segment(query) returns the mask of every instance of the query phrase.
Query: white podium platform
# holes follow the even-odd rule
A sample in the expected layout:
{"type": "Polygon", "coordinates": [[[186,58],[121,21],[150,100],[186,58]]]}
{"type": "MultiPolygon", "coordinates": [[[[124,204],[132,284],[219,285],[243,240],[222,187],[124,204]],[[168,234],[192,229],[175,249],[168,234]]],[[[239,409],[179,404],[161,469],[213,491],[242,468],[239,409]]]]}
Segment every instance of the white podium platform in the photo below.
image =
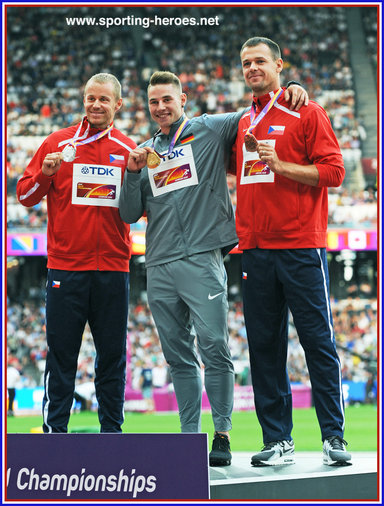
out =
{"type": "Polygon", "coordinates": [[[343,467],[332,467],[323,465],[321,449],[319,452],[296,452],[296,464],[286,466],[254,467],[250,464],[252,453],[234,453],[231,466],[223,467],[210,467],[210,496],[212,500],[218,500],[245,499],[258,501],[267,500],[334,500],[378,500],[377,454],[373,452],[352,452],[352,465],[343,467]]]}

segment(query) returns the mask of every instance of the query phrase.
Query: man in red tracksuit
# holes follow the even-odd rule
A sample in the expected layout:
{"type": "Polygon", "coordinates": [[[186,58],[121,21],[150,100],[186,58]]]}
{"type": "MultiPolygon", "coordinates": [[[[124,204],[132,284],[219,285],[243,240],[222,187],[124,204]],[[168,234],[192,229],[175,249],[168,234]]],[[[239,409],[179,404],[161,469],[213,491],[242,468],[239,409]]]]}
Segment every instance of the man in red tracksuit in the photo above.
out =
{"type": "Polygon", "coordinates": [[[37,151],[17,185],[18,202],[28,207],[35,205],[47,196],[48,218],[47,242],[48,260],[48,274],[46,290],[46,328],[48,349],[44,379],[43,420],[43,432],[66,432],[73,399],[78,356],[85,324],[89,322],[96,349],[95,368],[95,385],[98,402],[101,432],[120,432],[124,417],[123,413],[126,360],[126,334],[129,290],[130,228],[119,218],[118,205],[121,186],[130,151],[136,147],[135,143],[113,127],[113,118],[122,105],[120,82],[112,74],[96,74],[87,82],[84,92],[85,116],[81,123],[52,133],[37,151]]]}
{"type": "Polygon", "coordinates": [[[253,92],[252,108],[240,119],[234,155],[237,171],[237,198],[236,225],[239,247],[242,251],[244,313],[250,352],[250,359],[256,411],[263,433],[263,450],[252,457],[252,466],[294,464],[294,444],[292,438],[292,396],[286,367],[288,336],[288,309],[291,311],[300,341],[304,349],[312,386],[312,393],[323,441],[323,463],[330,465],[348,465],[351,457],[345,448],[344,433],[344,411],[340,362],[336,351],[329,294],[329,284],[326,254],[326,239],[328,207],[327,187],[337,187],[342,183],[345,171],[339,146],[326,113],[319,105],[312,101],[298,112],[291,111],[280,86],[280,76],[283,66],[279,46],[269,39],[256,37],[246,41],[240,52],[244,77],[253,92]]]}

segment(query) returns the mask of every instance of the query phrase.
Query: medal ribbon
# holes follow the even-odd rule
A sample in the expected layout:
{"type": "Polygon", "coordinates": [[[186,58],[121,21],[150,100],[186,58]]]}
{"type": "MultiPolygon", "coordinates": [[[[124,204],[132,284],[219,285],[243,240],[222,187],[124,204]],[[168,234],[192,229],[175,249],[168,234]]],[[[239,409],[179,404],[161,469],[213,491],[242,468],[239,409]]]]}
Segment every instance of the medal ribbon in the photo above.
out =
{"type": "MultiPolygon", "coordinates": [[[[91,137],[80,141],[76,139],[76,137],[71,141],[68,143],[74,147],[78,145],[84,145],[90,143],[99,139],[103,137],[113,128],[113,124],[111,124],[108,128],[102,131],[95,134],[91,137]]],[[[88,125],[88,130],[86,131],[89,131],[89,127],[88,125]]]]}
{"type": "Polygon", "coordinates": [[[78,144],[79,145],[87,144],[96,140],[104,136],[113,128],[113,123],[106,129],[93,135],[92,137],[88,138],[87,137],[90,129],[90,125],[88,124],[87,128],[82,136],[79,137],[80,132],[84,122],[84,117],[76,132],[75,136],[71,139],[62,142],[58,145],[60,146],[64,144],[69,145],[75,148],[78,144]]]}
{"type": "Polygon", "coordinates": [[[251,133],[251,129],[252,130],[256,127],[269,111],[273,106],[283,91],[283,90],[284,89],[280,88],[279,89],[266,105],[257,117],[256,116],[256,107],[254,102],[252,102],[251,117],[251,123],[246,133],[246,135],[251,133]]]}
{"type": "Polygon", "coordinates": [[[173,137],[168,149],[167,153],[166,153],[162,155],[155,150],[154,147],[154,143],[157,136],[160,132],[159,130],[155,135],[154,135],[152,143],[152,147],[157,155],[161,157],[161,158],[165,158],[167,156],[172,153],[174,147],[181,134],[187,125],[189,121],[189,120],[186,116],[183,121],[179,126],[173,137]]]}

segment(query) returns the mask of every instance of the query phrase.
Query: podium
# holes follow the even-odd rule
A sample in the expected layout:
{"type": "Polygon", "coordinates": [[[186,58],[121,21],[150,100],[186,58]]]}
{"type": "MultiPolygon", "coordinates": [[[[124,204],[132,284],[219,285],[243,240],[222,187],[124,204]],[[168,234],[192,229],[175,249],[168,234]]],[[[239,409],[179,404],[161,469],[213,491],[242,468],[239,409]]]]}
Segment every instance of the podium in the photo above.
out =
{"type": "Polygon", "coordinates": [[[7,470],[7,483],[6,500],[56,501],[120,500],[202,500],[209,499],[209,478],[207,434],[152,434],[8,434],[6,440],[7,470]]]}

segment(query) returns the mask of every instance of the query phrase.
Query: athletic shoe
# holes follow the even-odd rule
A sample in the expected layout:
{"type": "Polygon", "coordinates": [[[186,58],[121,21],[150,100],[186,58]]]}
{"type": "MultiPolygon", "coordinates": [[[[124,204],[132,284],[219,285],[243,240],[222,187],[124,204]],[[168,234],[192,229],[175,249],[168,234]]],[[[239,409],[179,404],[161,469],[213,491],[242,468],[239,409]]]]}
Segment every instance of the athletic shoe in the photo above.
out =
{"type": "Polygon", "coordinates": [[[346,451],[347,442],[338,436],[332,436],[325,439],[323,445],[323,463],[330,466],[345,466],[352,465],[351,461],[351,454],[346,451]]]}
{"type": "Polygon", "coordinates": [[[230,444],[229,439],[225,434],[215,432],[212,446],[212,450],[209,455],[209,466],[227,466],[231,464],[232,456],[230,448],[230,444]]]}
{"type": "Polygon", "coordinates": [[[266,466],[289,465],[295,463],[294,450],[294,442],[291,440],[284,440],[282,441],[278,441],[267,443],[258,454],[252,456],[251,462],[252,466],[266,466]]]}

